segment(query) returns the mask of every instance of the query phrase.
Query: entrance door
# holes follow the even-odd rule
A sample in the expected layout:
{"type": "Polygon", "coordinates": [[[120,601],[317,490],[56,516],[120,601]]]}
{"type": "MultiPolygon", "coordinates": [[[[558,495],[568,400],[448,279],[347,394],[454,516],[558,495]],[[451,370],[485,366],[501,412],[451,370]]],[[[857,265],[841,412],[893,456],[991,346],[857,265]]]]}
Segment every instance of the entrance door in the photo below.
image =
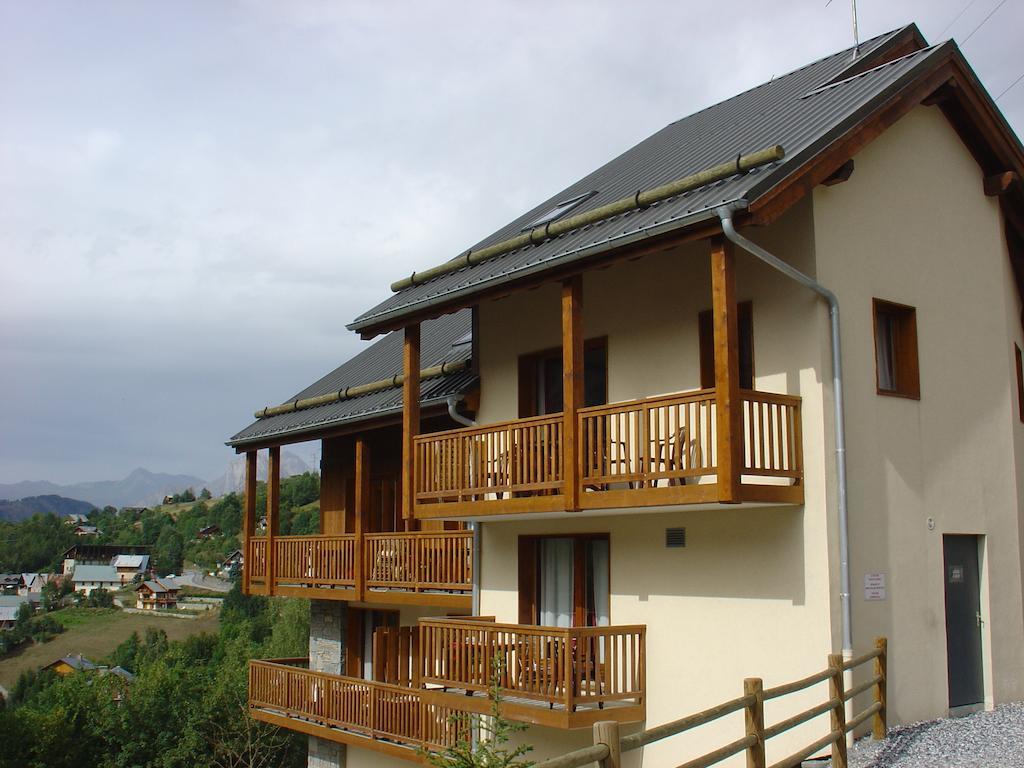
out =
{"type": "Polygon", "coordinates": [[[982,649],[980,601],[979,537],[972,535],[943,535],[948,680],[949,704],[950,708],[980,703],[984,700],[982,661],[982,649]]]}

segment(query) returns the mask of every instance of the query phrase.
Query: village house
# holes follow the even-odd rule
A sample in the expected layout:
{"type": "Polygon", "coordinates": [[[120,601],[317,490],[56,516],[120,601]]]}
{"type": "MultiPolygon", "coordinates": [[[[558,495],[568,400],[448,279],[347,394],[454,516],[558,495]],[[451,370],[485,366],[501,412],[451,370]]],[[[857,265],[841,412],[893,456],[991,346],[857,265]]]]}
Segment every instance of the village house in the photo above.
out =
{"type": "Polygon", "coordinates": [[[17,595],[22,585],[22,581],[21,574],[0,574],[0,594],[13,595],[17,595]]]}
{"type": "Polygon", "coordinates": [[[219,525],[214,524],[203,527],[197,532],[197,539],[207,539],[221,535],[221,529],[219,525]]]}
{"type": "Polygon", "coordinates": [[[117,570],[112,565],[76,565],[71,576],[73,585],[75,591],[88,596],[96,589],[104,589],[110,591],[115,591],[121,586],[122,582],[117,570]]]}
{"type": "Polygon", "coordinates": [[[135,588],[136,594],[136,608],[143,610],[163,610],[176,608],[180,587],[171,579],[164,578],[144,581],[135,588]]]}
{"type": "Polygon", "coordinates": [[[150,556],[147,554],[118,554],[110,561],[110,565],[114,568],[119,578],[121,586],[131,582],[146,573],[149,569],[149,562],[150,556]]]}
{"type": "Polygon", "coordinates": [[[40,671],[52,671],[56,674],[62,677],[78,672],[93,672],[104,668],[100,665],[96,664],[80,654],[73,654],[58,659],[42,667],[40,671]]]}
{"type": "Polygon", "coordinates": [[[47,583],[57,578],[56,574],[44,573],[22,573],[20,584],[18,590],[18,595],[27,596],[41,593],[43,586],[47,583]]]}
{"type": "Polygon", "coordinates": [[[73,527],[73,532],[76,536],[85,537],[98,536],[101,532],[97,526],[85,524],[78,524],[73,527]]]}
{"type": "Polygon", "coordinates": [[[114,559],[121,555],[141,555],[150,556],[150,547],[146,545],[126,545],[79,543],[68,548],[61,556],[63,575],[69,575],[73,572],[76,565],[110,565],[114,559]]]}
{"type": "Polygon", "coordinates": [[[15,625],[21,605],[26,604],[33,605],[32,599],[27,596],[5,594],[0,596],[0,630],[4,630],[11,629],[15,625]]]}
{"type": "Polygon", "coordinates": [[[1024,485],[1024,149],[953,42],[929,45],[913,24],[809,64],[667,126],[447,263],[398,279],[389,297],[349,325],[374,344],[280,405],[263,408],[228,444],[246,456],[243,589],[249,594],[302,596],[311,599],[309,660],[252,660],[248,701],[252,717],[309,735],[310,766],[396,766],[452,744],[459,733],[451,714],[486,711],[494,658],[504,715],[524,724],[537,761],[590,745],[598,721],[635,733],[744,695],[729,717],[675,739],[632,745],[624,765],[663,768],[737,740],[751,726],[728,765],[772,764],[811,745],[805,756],[841,756],[847,728],[858,733],[1024,698],[1024,627],[1021,490],[1024,485]],[[279,511],[281,446],[322,440],[320,536],[281,536],[279,511]],[[256,510],[257,451],[268,454],[267,510],[256,510]],[[826,672],[778,699],[775,687],[819,672],[826,672]]]}
{"type": "Polygon", "coordinates": [[[236,549],[227,556],[219,565],[217,573],[224,579],[230,576],[233,568],[237,567],[241,569],[244,565],[244,557],[241,549],[236,549]]]}
{"type": "Polygon", "coordinates": [[[89,521],[87,515],[79,513],[69,513],[65,519],[65,523],[71,526],[86,525],[89,521]]]}

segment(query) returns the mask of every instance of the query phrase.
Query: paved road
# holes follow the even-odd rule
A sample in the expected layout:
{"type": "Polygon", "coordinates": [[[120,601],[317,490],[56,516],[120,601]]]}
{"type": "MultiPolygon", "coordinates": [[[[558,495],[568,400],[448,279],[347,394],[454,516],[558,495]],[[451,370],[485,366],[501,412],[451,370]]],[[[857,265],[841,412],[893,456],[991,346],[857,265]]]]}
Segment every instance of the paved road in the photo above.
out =
{"type": "Polygon", "coordinates": [[[215,577],[209,576],[197,570],[188,570],[175,579],[182,586],[190,586],[211,591],[225,593],[231,590],[231,582],[215,577]]]}

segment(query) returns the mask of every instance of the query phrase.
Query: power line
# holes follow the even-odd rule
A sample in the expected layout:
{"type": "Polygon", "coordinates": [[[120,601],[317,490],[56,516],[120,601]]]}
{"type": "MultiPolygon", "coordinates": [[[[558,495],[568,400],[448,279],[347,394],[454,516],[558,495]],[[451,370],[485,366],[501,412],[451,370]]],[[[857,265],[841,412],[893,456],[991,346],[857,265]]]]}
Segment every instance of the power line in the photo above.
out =
{"type": "Polygon", "coordinates": [[[1024,73],[1019,76],[997,96],[995,97],[995,101],[997,101],[1001,98],[1023,80],[1024,80],[1024,73]]]}
{"type": "Polygon", "coordinates": [[[952,21],[939,33],[938,38],[942,38],[949,29],[955,25],[964,14],[968,10],[974,5],[977,0],[970,0],[960,11],[952,21]]]}
{"type": "Polygon", "coordinates": [[[962,42],[961,46],[965,45],[974,34],[981,29],[998,10],[1005,4],[1006,0],[1001,0],[989,13],[982,21],[962,42]]]}

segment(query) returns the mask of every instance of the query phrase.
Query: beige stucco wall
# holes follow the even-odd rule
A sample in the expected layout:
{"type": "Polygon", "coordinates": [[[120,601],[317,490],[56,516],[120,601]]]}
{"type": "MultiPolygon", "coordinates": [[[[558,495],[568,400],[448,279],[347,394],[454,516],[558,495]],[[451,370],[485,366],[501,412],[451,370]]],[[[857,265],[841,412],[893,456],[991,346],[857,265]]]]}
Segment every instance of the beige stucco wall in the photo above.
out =
{"type": "MultiPolygon", "coordinates": [[[[821,430],[805,432],[806,506],[769,509],[721,509],[656,513],[639,510],[624,514],[556,520],[486,521],[483,535],[482,612],[504,621],[517,621],[516,544],[518,535],[565,531],[610,533],[611,544],[611,624],[647,624],[648,685],[647,726],[662,723],[739,695],[744,676],[764,676],[767,686],[823,669],[831,644],[827,519],[824,510],[826,457],[821,430]],[[664,528],[685,525],[690,543],[684,551],[664,548],[664,528]]],[[[699,388],[698,312],[711,306],[709,244],[696,243],[584,275],[584,336],[608,338],[608,390],[610,402],[699,388]]],[[[737,298],[753,302],[756,389],[803,396],[804,418],[820,424],[822,417],[820,309],[814,298],[745,253],[737,253],[737,298]]],[[[559,287],[553,284],[480,306],[481,409],[477,420],[484,424],[517,417],[517,356],[560,345],[559,287]]],[[[811,206],[807,202],[755,237],[769,248],[782,250],[799,268],[814,272],[811,206]]],[[[646,748],[642,757],[644,766],[676,765],[686,749],[711,749],[739,737],[743,719],[738,715],[688,736],[646,748]]],[[[565,733],[533,726],[525,737],[543,758],[589,742],[589,732],[565,733]]],[[[772,743],[770,754],[779,759],[795,749],[793,739],[814,740],[803,733],[772,743]]],[[[768,709],[777,720],[798,710],[799,699],[768,709]]]]}
{"type": "Polygon", "coordinates": [[[1021,425],[1016,418],[1012,341],[1020,339],[1019,308],[1007,265],[1006,249],[997,201],[982,194],[982,172],[937,108],[919,107],[855,157],[856,169],[848,183],[814,190],[814,229],[820,279],[838,293],[843,309],[843,337],[847,395],[854,622],[857,644],[863,646],[875,634],[887,634],[892,642],[890,711],[897,723],[940,715],[947,705],[942,539],[944,532],[984,535],[986,683],[989,702],[1024,698],[1024,647],[1022,633],[1019,495],[1021,425]],[[916,306],[921,378],[921,401],[876,395],[871,297],[916,306]],[[877,570],[888,574],[888,600],[865,602],[862,577],[877,570]]]}
{"type": "MultiPolygon", "coordinates": [[[[857,155],[855,173],[844,185],[821,187],[773,226],[744,233],[835,289],[842,303],[847,405],[855,649],[864,651],[881,633],[890,637],[890,725],[941,715],[947,707],[942,550],[942,533],[983,534],[986,685],[990,702],[1024,698],[1024,611],[1021,604],[1024,482],[1024,427],[1017,418],[1012,344],[1024,346],[1017,293],[1010,276],[997,203],[982,194],[980,170],[937,109],[922,106],[857,155]],[[872,296],[917,306],[922,398],[919,402],[876,395],[871,307],[872,296]],[[877,570],[887,573],[888,600],[865,602],[862,577],[877,570]]],[[[737,256],[738,300],[753,299],[756,388],[802,396],[807,504],[796,508],[690,510],[524,520],[488,520],[483,528],[482,612],[513,623],[517,617],[516,537],[525,533],[609,532],[611,544],[611,623],[648,625],[648,727],[737,696],[744,676],[762,676],[768,686],[823,668],[826,653],[841,646],[828,327],[825,310],[816,298],[740,252],[737,256]],[[664,528],[687,527],[687,548],[665,549],[664,528]]],[[[711,305],[706,245],[698,243],[584,276],[585,336],[608,336],[610,402],[698,387],[697,312],[711,305]]],[[[517,357],[560,344],[559,287],[552,285],[483,304],[479,310],[482,397],[478,420],[484,424],[516,417],[517,357]]],[[[659,768],[737,738],[743,725],[737,716],[627,757],[627,764],[659,768]]],[[[533,727],[525,734],[538,760],[590,743],[588,730],[568,733],[533,727]]],[[[352,748],[349,761],[379,768],[390,758],[352,748]]],[[[809,699],[767,709],[767,721],[781,720],[809,699]]],[[[770,744],[769,763],[792,750],[792,741],[770,744]]]]}

